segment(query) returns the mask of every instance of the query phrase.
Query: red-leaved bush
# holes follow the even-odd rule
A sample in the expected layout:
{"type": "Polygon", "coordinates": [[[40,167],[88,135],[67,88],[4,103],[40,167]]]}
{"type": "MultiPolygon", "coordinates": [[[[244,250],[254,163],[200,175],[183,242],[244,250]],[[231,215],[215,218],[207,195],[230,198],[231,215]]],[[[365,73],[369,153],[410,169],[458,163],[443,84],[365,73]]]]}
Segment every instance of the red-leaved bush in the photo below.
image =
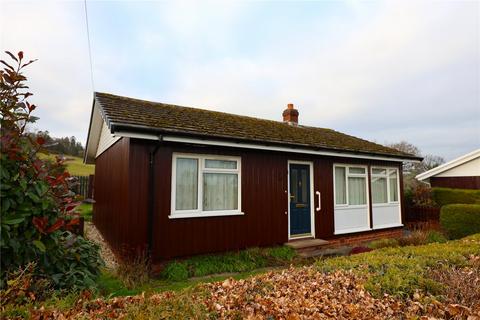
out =
{"type": "Polygon", "coordinates": [[[1,233],[0,243],[1,251],[1,284],[4,288],[6,275],[36,260],[35,273],[44,278],[48,278],[56,288],[82,288],[94,285],[102,263],[96,246],[88,241],[67,231],[79,222],[75,209],[78,204],[69,186],[70,178],[59,158],[54,162],[40,159],[37,155],[45,141],[41,136],[34,138],[26,132],[27,125],[38,120],[31,114],[37,107],[27,100],[34,94],[29,92],[23,70],[35,60],[24,62],[23,51],[15,55],[6,51],[12,62],[0,61],[4,68],[0,72],[0,107],[1,115],[0,146],[1,150],[0,161],[1,233]]]}

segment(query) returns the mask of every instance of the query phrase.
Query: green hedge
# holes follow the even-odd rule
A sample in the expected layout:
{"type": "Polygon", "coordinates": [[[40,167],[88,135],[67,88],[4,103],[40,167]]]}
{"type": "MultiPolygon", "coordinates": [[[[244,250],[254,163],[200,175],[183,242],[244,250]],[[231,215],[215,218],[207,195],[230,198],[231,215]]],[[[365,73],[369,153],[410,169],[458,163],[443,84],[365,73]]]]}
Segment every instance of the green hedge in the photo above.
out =
{"type": "Polygon", "coordinates": [[[450,237],[455,239],[463,237],[471,234],[480,233],[480,205],[474,204],[450,204],[442,207],[440,215],[440,223],[447,232],[450,237]]]}
{"type": "Polygon", "coordinates": [[[480,204],[480,190],[461,189],[439,188],[432,188],[433,197],[434,201],[440,206],[451,204],[480,204]]]}

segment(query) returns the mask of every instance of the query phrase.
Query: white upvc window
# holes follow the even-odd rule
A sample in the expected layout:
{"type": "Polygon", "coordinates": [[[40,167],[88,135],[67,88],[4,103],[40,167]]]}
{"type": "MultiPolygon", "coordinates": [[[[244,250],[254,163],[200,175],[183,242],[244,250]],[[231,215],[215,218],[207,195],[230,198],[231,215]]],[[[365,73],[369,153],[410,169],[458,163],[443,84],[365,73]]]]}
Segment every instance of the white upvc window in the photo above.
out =
{"type": "Polygon", "coordinates": [[[399,204],[399,172],[397,168],[379,167],[371,167],[371,172],[372,204],[399,204]]]}
{"type": "Polygon", "coordinates": [[[170,218],[179,218],[200,217],[234,215],[242,215],[241,208],[241,158],[237,157],[213,155],[185,154],[174,153],[172,157],[171,213],[170,218]]]}
{"type": "Polygon", "coordinates": [[[334,189],[335,207],[353,206],[367,206],[368,202],[368,190],[367,167],[358,165],[346,165],[336,164],[334,167],[334,189]]]}
{"type": "Polygon", "coordinates": [[[368,178],[368,166],[348,164],[334,164],[334,197],[335,201],[334,212],[334,230],[335,234],[344,234],[371,230],[370,226],[368,178]]]}

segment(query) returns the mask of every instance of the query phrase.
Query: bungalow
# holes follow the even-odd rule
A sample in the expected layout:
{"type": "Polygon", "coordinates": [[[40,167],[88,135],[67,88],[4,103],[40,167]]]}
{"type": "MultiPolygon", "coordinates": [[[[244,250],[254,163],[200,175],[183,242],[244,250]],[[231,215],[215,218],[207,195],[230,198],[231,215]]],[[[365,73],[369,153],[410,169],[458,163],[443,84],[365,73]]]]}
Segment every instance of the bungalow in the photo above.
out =
{"type": "Polygon", "coordinates": [[[480,148],[432,169],[422,173],[416,176],[416,179],[428,183],[433,187],[438,187],[466,189],[480,189],[480,148]]]}
{"type": "Polygon", "coordinates": [[[114,249],[148,247],[154,262],[177,257],[239,249],[256,246],[271,246],[301,239],[320,239],[331,241],[374,238],[400,235],[403,224],[402,162],[422,160],[412,155],[329,129],[298,125],[298,112],[291,103],[283,112],[283,121],[275,121],[141,100],[95,92],[84,162],[95,163],[95,200],[93,221],[104,237],[114,249]]]}

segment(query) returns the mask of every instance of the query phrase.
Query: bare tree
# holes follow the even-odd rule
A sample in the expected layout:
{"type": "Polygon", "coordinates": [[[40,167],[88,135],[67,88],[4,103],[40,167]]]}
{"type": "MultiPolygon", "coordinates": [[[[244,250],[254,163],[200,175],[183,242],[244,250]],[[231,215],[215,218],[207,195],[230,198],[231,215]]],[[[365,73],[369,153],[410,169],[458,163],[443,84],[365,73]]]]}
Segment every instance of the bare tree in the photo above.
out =
{"type": "MultiPolygon", "coordinates": [[[[417,186],[419,182],[415,178],[415,176],[423,172],[427,171],[440,165],[446,161],[442,157],[428,154],[423,157],[423,161],[419,163],[417,162],[404,162],[403,166],[404,184],[404,189],[413,189],[417,186]]],[[[402,141],[397,143],[387,144],[388,147],[420,157],[422,156],[421,151],[418,147],[406,141],[402,141]]]]}

